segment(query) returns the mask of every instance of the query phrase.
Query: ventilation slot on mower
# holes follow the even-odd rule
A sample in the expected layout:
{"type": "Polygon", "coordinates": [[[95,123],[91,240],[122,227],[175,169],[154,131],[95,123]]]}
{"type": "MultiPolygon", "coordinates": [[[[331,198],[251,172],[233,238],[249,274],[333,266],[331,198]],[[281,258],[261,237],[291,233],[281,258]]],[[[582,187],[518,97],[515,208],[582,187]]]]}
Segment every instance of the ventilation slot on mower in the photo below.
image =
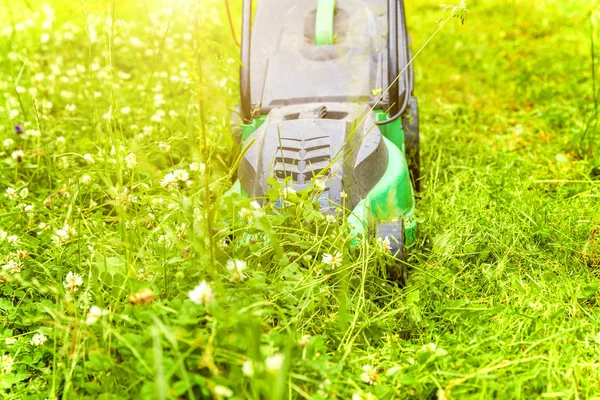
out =
{"type": "Polygon", "coordinates": [[[288,177],[292,179],[295,184],[305,186],[315,176],[325,170],[325,175],[329,172],[327,168],[330,163],[330,145],[328,137],[319,137],[305,140],[282,139],[275,158],[274,173],[278,180],[282,181],[288,177]]]}

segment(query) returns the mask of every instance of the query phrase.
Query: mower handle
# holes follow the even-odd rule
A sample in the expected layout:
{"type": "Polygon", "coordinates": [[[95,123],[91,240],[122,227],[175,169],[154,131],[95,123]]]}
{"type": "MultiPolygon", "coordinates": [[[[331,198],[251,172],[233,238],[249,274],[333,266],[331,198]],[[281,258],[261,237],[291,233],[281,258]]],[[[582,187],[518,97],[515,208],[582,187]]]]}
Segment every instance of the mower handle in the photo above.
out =
{"type": "MultiPolygon", "coordinates": [[[[399,55],[398,36],[398,21],[400,21],[401,28],[404,32],[403,37],[408,38],[407,33],[404,4],[403,0],[388,0],[388,64],[387,68],[388,82],[390,86],[388,98],[390,107],[388,120],[381,121],[377,124],[386,124],[399,118],[405,111],[410,101],[412,69],[410,65],[403,75],[405,90],[402,99],[402,104],[400,108],[400,100],[399,85],[396,79],[400,74],[398,62],[399,55]]],[[[241,55],[240,78],[240,113],[243,123],[252,123],[250,64],[251,38],[252,0],[243,0],[242,11],[242,34],[240,50],[241,55]]],[[[404,65],[408,65],[408,42],[402,53],[404,65]]]]}
{"type": "MultiPolygon", "coordinates": [[[[387,70],[389,90],[388,92],[389,106],[389,113],[390,117],[386,120],[380,122],[380,124],[385,124],[393,121],[399,118],[405,111],[408,106],[410,100],[411,84],[411,67],[404,71],[403,76],[399,77],[400,72],[398,62],[399,57],[398,34],[398,22],[400,23],[400,27],[403,31],[403,36],[408,40],[405,15],[404,2],[401,0],[388,0],[388,63],[387,70]],[[403,78],[405,90],[401,100],[400,98],[398,79],[403,78]]],[[[408,65],[408,41],[405,48],[402,52],[403,61],[403,65],[408,65]]]]}
{"type": "Polygon", "coordinates": [[[243,0],[242,11],[242,25],[240,53],[241,60],[240,73],[240,114],[242,119],[242,123],[247,124],[252,122],[251,99],[250,61],[251,41],[251,28],[252,6],[252,0],[243,0]]]}

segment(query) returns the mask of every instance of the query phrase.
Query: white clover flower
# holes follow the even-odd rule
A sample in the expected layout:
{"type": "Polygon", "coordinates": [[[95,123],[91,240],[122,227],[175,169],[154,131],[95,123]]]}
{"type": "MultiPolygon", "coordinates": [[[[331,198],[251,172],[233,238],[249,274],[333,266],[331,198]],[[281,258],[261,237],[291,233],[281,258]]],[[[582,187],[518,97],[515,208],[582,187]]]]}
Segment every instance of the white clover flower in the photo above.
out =
{"type": "Polygon", "coordinates": [[[22,94],[26,93],[26,88],[21,86],[17,86],[16,88],[16,92],[20,94],[22,94]]]}
{"type": "Polygon", "coordinates": [[[127,106],[120,109],[121,114],[127,115],[130,114],[131,110],[131,108],[127,106]]]}
{"type": "Polygon", "coordinates": [[[162,245],[165,247],[170,247],[171,245],[171,241],[169,240],[167,235],[160,235],[158,239],[158,244],[162,245]]]}
{"type": "Polygon", "coordinates": [[[19,195],[21,198],[22,199],[26,199],[29,193],[29,190],[27,188],[23,188],[19,193],[19,195]]]}
{"type": "Polygon", "coordinates": [[[137,156],[133,153],[129,153],[125,158],[125,163],[128,169],[134,169],[138,162],[137,156]]]}
{"type": "Polygon", "coordinates": [[[206,306],[213,301],[214,295],[212,290],[209,284],[205,281],[201,281],[196,287],[188,293],[188,296],[191,301],[198,305],[202,304],[206,306]]]}
{"type": "Polygon", "coordinates": [[[55,232],[55,234],[52,238],[53,243],[58,246],[65,244],[68,241],[70,236],[66,229],[59,229],[55,232]]]}
{"type": "Polygon", "coordinates": [[[376,368],[375,368],[370,365],[364,365],[362,368],[361,380],[365,383],[372,385],[377,381],[378,376],[376,368]]]}
{"type": "Polygon", "coordinates": [[[232,396],[233,396],[233,391],[227,387],[218,385],[217,384],[214,388],[214,392],[218,399],[219,398],[228,398],[232,396]]]}
{"type": "Polygon", "coordinates": [[[315,179],[314,184],[315,188],[319,191],[324,191],[326,188],[326,183],[321,179],[315,179]]]}
{"type": "Polygon", "coordinates": [[[92,325],[96,323],[101,317],[109,314],[109,310],[104,310],[94,305],[95,306],[91,306],[87,314],[85,323],[87,324],[85,325],[92,325]]]}
{"type": "Polygon", "coordinates": [[[336,254],[332,255],[328,253],[324,254],[322,258],[322,262],[330,267],[332,270],[341,265],[342,261],[342,255],[340,252],[336,252],[336,254]]]}
{"type": "Polygon", "coordinates": [[[7,237],[8,235],[6,231],[2,230],[0,230],[0,242],[4,241],[7,237]]]}
{"type": "Polygon", "coordinates": [[[81,177],[81,183],[85,185],[92,183],[93,179],[91,176],[86,174],[81,177]]]}
{"type": "Polygon", "coordinates": [[[20,162],[22,158],[23,158],[25,154],[23,150],[16,150],[12,152],[11,157],[15,160],[19,161],[20,162]]]}
{"type": "Polygon", "coordinates": [[[4,148],[8,150],[9,149],[13,147],[15,143],[13,139],[12,138],[8,138],[4,140],[3,143],[4,148]]]}
{"type": "Polygon", "coordinates": [[[380,251],[387,253],[391,253],[391,244],[389,236],[384,237],[386,238],[377,237],[377,245],[380,251]]]}
{"type": "Polygon", "coordinates": [[[249,219],[252,217],[252,213],[249,209],[245,208],[242,208],[239,213],[239,217],[244,220],[249,219]]]}
{"type": "Polygon", "coordinates": [[[189,167],[190,171],[194,171],[195,172],[199,170],[199,164],[196,162],[194,162],[189,165],[189,167]]]}
{"type": "Polygon", "coordinates": [[[56,138],[56,144],[58,148],[63,147],[66,143],[66,139],[62,136],[60,136],[56,138]]]}
{"type": "Polygon", "coordinates": [[[91,164],[94,163],[95,163],[95,161],[92,155],[88,153],[86,153],[83,157],[87,162],[91,164]]]}
{"type": "Polygon", "coordinates": [[[45,335],[40,333],[37,333],[32,336],[31,341],[30,343],[35,346],[39,347],[43,345],[48,339],[45,335]]]}
{"type": "Polygon", "coordinates": [[[243,272],[247,267],[247,262],[240,260],[228,260],[226,267],[232,274],[230,280],[233,282],[238,282],[242,281],[248,277],[243,272]]]}
{"type": "Polygon", "coordinates": [[[11,200],[15,200],[18,199],[18,195],[16,189],[12,188],[13,187],[8,187],[5,192],[5,197],[11,200]]]}
{"type": "Polygon", "coordinates": [[[160,142],[158,145],[159,149],[165,152],[169,152],[171,148],[172,147],[168,144],[164,142],[160,142]]]}
{"type": "Polygon", "coordinates": [[[10,346],[14,344],[18,341],[18,339],[14,337],[7,337],[5,340],[5,344],[8,346],[10,346]]]}
{"type": "Polygon", "coordinates": [[[184,182],[188,180],[189,180],[189,176],[188,172],[184,169],[179,169],[172,172],[175,178],[179,181],[184,182]]]}
{"type": "Polygon", "coordinates": [[[170,190],[175,190],[178,186],[178,181],[174,174],[172,173],[167,173],[164,177],[162,181],[161,180],[160,185],[170,190]]]}
{"type": "Polygon", "coordinates": [[[16,261],[12,260],[8,260],[6,264],[2,266],[2,271],[12,274],[16,274],[21,272],[23,268],[22,269],[22,264],[16,261]]]}
{"type": "Polygon", "coordinates": [[[73,292],[77,291],[79,286],[83,285],[83,281],[82,277],[78,274],[71,271],[66,275],[64,286],[67,291],[72,292],[73,292]]]}
{"type": "Polygon", "coordinates": [[[76,105],[74,104],[68,104],[65,108],[66,111],[72,112],[76,110],[76,105]]]}
{"type": "Polygon", "coordinates": [[[13,357],[9,354],[5,354],[1,356],[0,357],[0,371],[3,375],[11,372],[13,367],[14,361],[13,357]]]}
{"type": "Polygon", "coordinates": [[[153,131],[153,127],[151,126],[145,126],[143,129],[144,134],[147,136],[151,135],[153,131]]]}
{"type": "Polygon", "coordinates": [[[279,371],[283,366],[285,360],[285,356],[282,354],[275,354],[275,355],[268,357],[265,361],[265,366],[267,371],[273,373],[275,373],[279,371]]]}
{"type": "Polygon", "coordinates": [[[19,237],[16,235],[11,235],[7,237],[7,242],[13,247],[18,247],[19,243],[19,237]]]}
{"type": "Polygon", "coordinates": [[[245,376],[251,377],[254,375],[255,371],[254,364],[252,360],[245,360],[242,366],[242,371],[245,376]]]}

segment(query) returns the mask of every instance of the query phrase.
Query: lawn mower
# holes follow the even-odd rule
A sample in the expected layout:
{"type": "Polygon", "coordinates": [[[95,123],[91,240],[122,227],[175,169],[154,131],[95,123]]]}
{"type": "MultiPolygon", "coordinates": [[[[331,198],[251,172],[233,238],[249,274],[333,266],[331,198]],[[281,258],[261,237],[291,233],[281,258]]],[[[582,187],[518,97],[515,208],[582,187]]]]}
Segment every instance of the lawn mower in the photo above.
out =
{"type": "Polygon", "coordinates": [[[342,198],[352,211],[348,217],[355,236],[370,235],[388,239],[390,250],[397,259],[404,259],[406,246],[414,241],[416,235],[415,192],[419,190],[419,141],[417,100],[413,95],[413,73],[409,61],[411,56],[403,0],[259,0],[252,25],[252,0],[244,0],[242,7],[240,93],[241,141],[247,149],[239,165],[233,190],[252,198],[262,198],[270,186],[268,182],[272,177],[297,191],[312,186],[318,177],[326,183],[318,202],[342,205],[342,198]]]}

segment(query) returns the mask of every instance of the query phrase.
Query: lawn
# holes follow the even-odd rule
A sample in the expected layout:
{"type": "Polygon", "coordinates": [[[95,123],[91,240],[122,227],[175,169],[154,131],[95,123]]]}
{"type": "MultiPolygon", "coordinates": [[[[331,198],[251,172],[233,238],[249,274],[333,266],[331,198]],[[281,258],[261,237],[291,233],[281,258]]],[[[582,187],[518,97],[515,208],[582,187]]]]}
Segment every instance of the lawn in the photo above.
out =
{"type": "MultiPolygon", "coordinates": [[[[229,193],[240,149],[230,130],[231,115],[237,101],[239,57],[223,0],[60,1],[17,0],[0,4],[0,282],[0,392],[5,399],[278,399],[515,398],[600,399],[600,131],[598,125],[598,71],[600,7],[591,0],[471,0],[464,23],[452,18],[434,35],[448,12],[438,0],[407,1],[408,24],[415,53],[431,38],[415,61],[416,94],[420,102],[423,182],[417,209],[419,234],[409,253],[409,278],[404,288],[386,279],[387,255],[375,239],[354,247],[345,217],[326,218],[306,193],[290,194],[288,207],[276,208],[229,193]]],[[[239,20],[241,1],[230,1],[234,21],[239,20]]]]}

